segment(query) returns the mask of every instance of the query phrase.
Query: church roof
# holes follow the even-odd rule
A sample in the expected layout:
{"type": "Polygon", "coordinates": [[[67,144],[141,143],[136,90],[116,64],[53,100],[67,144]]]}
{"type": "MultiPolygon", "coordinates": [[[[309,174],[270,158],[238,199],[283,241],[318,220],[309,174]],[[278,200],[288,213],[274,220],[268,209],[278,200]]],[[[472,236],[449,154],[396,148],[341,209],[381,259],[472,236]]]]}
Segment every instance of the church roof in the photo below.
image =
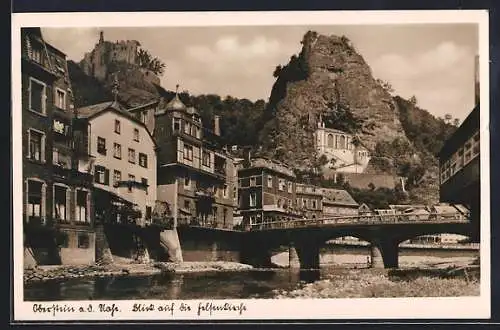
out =
{"type": "Polygon", "coordinates": [[[166,110],[169,111],[183,111],[187,109],[186,105],[181,101],[177,93],[174,98],[170,101],[169,101],[165,107],[166,110]]]}

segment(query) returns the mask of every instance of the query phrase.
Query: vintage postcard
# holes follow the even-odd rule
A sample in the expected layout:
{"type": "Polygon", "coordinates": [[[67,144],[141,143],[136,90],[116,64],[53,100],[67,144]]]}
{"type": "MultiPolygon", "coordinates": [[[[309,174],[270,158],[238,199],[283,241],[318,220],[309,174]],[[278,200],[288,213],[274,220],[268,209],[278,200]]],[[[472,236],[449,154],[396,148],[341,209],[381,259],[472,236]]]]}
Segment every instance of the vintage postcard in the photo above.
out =
{"type": "Polygon", "coordinates": [[[447,11],[243,12],[143,13],[74,13],[12,14],[13,166],[14,319],[18,321],[111,320],[195,320],[476,319],[490,318],[488,11],[451,10],[447,11]]]}

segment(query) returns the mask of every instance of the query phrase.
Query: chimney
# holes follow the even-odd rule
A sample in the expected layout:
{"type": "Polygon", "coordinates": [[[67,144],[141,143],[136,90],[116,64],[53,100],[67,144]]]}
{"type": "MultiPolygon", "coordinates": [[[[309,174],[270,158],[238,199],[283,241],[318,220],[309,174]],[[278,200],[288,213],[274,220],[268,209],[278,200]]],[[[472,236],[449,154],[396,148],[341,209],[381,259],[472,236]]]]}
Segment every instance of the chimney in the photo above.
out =
{"type": "Polygon", "coordinates": [[[480,84],[479,65],[479,55],[476,55],[474,61],[474,88],[475,98],[475,102],[476,106],[479,102],[480,100],[480,84]]]}
{"type": "Polygon", "coordinates": [[[214,115],[214,134],[218,136],[220,136],[220,116],[216,115],[214,115]]]}

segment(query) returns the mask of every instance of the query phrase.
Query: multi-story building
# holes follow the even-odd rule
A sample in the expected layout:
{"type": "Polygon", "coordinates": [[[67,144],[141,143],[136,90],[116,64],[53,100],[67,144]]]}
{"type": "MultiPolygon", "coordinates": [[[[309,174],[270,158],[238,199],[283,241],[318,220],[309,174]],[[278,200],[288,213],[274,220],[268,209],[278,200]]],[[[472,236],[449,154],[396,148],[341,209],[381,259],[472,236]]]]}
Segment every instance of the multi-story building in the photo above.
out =
{"type": "Polygon", "coordinates": [[[172,210],[174,221],[194,223],[225,228],[233,228],[233,212],[236,206],[236,172],[233,159],[222,147],[219,142],[220,136],[219,118],[215,116],[213,129],[203,126],[199,111],[195,108],[186,106],[176,93],[175,97],[166,104],[156,102],[129,110],[149,126],[154,127],[154,137],[158,146],[157,179],[157,196],[159,200],[167,202],[172,210]]]}
{"type": "Polygon", "coordinates": [[[475,79],[474,86],[476,106],[448,140],[444,144],[438,155],[439,159],[440,175],[440,202],[462,204],[469,208],[472,222],[475,223],[475,231],[472,235],[474,240],[479,239],[480,207],[480,106],[479,102],[480,98],[479,92],[480,88],[479,73],[479,57],[475,56],[475,79]]]}
{"type": "Polygon", "coordinates": [[[322,206],[323,194],[321,188],[310,184],[296,183],[296,204],[297,208],[303,211],[305,218],[310,219],[321,218],[322,216],[323,204],[322,206]]]}
{"type": "Polygon", "coordinates": [[[440,175],[440,201],[443,202],[461,204],[465,205],[469,208],[472,221],[476,222],[478,231],[475,235],[479,234],[480,192],[480,134],[479,130],[480,114],[479,105],[477,105],[451,137],[446,141],[439,153],[440,175]]]}
{"type": "Polygon", "coordinates": [[[322,205],[323,217],[333,217],[342,215],[355,216],[359,214],[359,205],[354,199],[346,190],[340,189],[325,188],[321,188],[323,195],[322,205]]]}
{"type": "MultiPolygon", "coordinates": [[[[157,194],[156,187],[156,144],[146,125],[135,117],[116,101],[111,101],[84,107],[78,109],[78,117],[88,120],[90,127],[89,152],[93,157],[93,166],[96,214],[99,217],[107,217],[107,221],[111,220],[125,223],[124,212],[114,212],[114,214],[104,214],[110,204],[115,202],[127,205],[140,212],[135,219],[136,224],[141,225],[150,224],[157,194]]],[[[81,166],[87,167],[82,161],[81,166]]]]}
{"type": "Polygon", "coordinates": [[[89,159],[85,144],[88,137],[88,126],[74,117],[73,100],[65,54],[44,41],[40,28],[23,28],[22,33],[22,107],[23,147],[24,211],[26,243],[34,252],[37,263],[89,264],[95,261],[95,234],[93,226],[93,213],[91,192],[92,176],[84,171],[79,171],[78,165],[79,159],[89,159]],[[56,230],[40,232],[39,230],[49,227],[56,230]],[[51,237],[55,232],[58,238],[51,237]]]}
{"type": "Polygon", "coordinates": [[[253,158],[246,161],[238,171],[239,189],[238,187],[239,208],[240,213],[243,218],[243,224],[247,229],[250,227],[270,224],[274,222],[282,222],[295,219],[300,219],[304,217],[303,213],[296,204],[297,200],[296,189],[296,177],[292,170],[284,165],[265,158],[253,158]]]}
{"type": "Polygon", "coordinates": [[[319,156],[325,155],[329,163],[325,166],[340,173],[363,173],[368,165],[370,158],[369,151],[351,134],[335,129],[325,127],[325,124],[320,117],[317,128],[314,135],[315,146],[319,156]]]}

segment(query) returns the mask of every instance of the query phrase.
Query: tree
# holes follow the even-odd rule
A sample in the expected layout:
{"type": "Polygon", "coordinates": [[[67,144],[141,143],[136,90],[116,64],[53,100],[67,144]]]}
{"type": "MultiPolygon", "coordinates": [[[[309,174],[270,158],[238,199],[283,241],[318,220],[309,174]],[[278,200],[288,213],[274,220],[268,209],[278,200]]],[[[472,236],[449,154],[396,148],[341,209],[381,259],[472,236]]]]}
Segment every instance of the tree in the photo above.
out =
{"type": "Polygon", "coordinates": [[[153,72],[158,75],[163,75],[166,66],[159,58],[155,57],[152,56],[148,51],[140,48],[137,54],[137,64],[142,68],[151,70],[153,72]]]}
{"type": "Polygon", "coordinates": [[[444,117],[445,123],[450,124],[450,123],[452,119],[453,118],[451,114],[447,113],[444,117]]]}
{"type": "Polygon", "coordinates": [[[385,90],[390,94],[391,94],[395,91],[394,90],[391,84],[388,82],[381,79],[377,79],[376,82],[385,90]]]}
{"type": "Polygon", "coordinates": [[[417,99],[415,95],[411,96],[413,97],[410,97],[409,101],[412,106],[416,106],[417,104],[417,99]]]}

